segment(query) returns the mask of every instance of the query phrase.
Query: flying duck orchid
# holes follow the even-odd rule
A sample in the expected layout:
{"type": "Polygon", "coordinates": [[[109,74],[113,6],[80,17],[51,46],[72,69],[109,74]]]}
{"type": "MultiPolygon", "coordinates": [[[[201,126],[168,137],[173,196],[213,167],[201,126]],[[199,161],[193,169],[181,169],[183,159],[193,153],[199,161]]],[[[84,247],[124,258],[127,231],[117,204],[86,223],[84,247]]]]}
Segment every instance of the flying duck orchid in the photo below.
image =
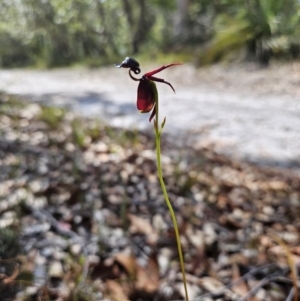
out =
{"type": "Polygon", "coordinates": [[[155,82],[159,82],[164,83],[170,86],[175,93],[175,90],[171,84],[163,79],[152,76],[161,71],[172,66],[181,65],[180,63],[174,63],[166,65],[152,71],[145,73],[141,78],[137,78],[133,76],[132,72],[138,74],[141,72],[139,63],[134,59],[127,56],[124,61],[120,64],[115,67],[122,68],[129,68],[129,74],[132,79],[139,82],[137,94],[137,106],[138,110],[142,113],[147,113],[152,111],[151,115],[149,119],[150,122],[156,114],[156,107],[158,98],[158,94],[155,82]]]}

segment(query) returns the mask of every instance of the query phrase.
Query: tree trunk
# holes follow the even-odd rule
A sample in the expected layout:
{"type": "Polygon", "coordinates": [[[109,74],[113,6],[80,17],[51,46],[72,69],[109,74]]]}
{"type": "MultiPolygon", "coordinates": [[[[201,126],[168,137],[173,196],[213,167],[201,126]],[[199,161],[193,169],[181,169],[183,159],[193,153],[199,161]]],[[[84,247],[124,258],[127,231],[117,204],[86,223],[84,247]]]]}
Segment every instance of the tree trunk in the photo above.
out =
{"type": "Polygon", "coordinates": [[[137,18],[134,18],[133,9],[132,5],[129,0],[123,0],[123,4],[124,10],[126,14],[131,33],[132,40],[131,41],[133,54],[135,54],[139,52],[140,46],[142,43],[147,37],[150,29],[153,23],[150,19],[147,10],[146,1],[144,0],[136,0],[135,6],[136,5],[137,6],[139,10],[139,14],[137,18]]]}
{"type": "Polygon", "coordinates": [[[189,4],[190,4],[190,0],[177,0],[177,9],[174,20],[173,34],[175,40],[179,38],[179,39],[186,34],[186,27],[185,25],[187,17],[189,4]]]}
{"type": "Polygon", "coordinates": [[[146,9],[145,0],[138,0],[140,8],[140,12],[139,16],[138,25],[134,34],[132,43],[133,51],[134,54],[138,53],[140,44],[143,42],[150,28],[149,28],[147,20],[147,15],[146,9]]]}
{"type": "MultiPolygon", "coordinates": [[[[115,44],[113,37],[110,32],[107,31],[107,29],[105,19],[105,13],[104,9],[102,5],[98,0],[97,3],[97,10],[100,17],[100,20],[102,20],[104,30],[103,31],[101,34],[104,35],[104,36],[109,44],[109,47],[112,49],[113,53],[118,55],[119,53],[117,46],[115,44]]],[[[107,51],[107,49],[104,50],[107,51]]]]}

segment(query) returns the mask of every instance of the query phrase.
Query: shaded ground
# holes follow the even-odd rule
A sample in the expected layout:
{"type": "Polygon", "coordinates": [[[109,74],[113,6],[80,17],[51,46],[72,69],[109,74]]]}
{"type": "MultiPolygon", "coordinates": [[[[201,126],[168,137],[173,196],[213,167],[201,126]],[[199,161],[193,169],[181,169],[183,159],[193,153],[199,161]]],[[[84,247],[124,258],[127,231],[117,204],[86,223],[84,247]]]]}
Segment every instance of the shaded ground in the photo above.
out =
{"type": "MultiPolygon", "coordinates": [[[[244,65],[231,67],[221,66],[216,66],[197,70],[188,64],[180,67],[174,67],[163,72],[160,76],[173,83],[176,90],[176,95],[167,86],[159,85],[162,113],[166,115],[168,120],[166,130],[176,135],[174,140],[178,140],[178,134],[182,135],[181,143],[186,144],[188,140],[195,147],[212,146],[218,152],[234,158],[241,158],[257,162],[291,167],[299,165],[300,157],[300,64],[296,63],[282,65],[274,65],[268,69],[261,69],[253,65],[244,65]]],[[[112,125],[128,128],[149,129],[149,125],[144,115],[137,113],[135,105],[137,83],[129,79],[127,70],[121,70],[110,67],[97,70],[73,69],[63,69],[49,71],[17,70],[0,70],[0,88],[14,94],[21,95],[30,100],[36,100],[45,103],[72,107],[74,111],[85,116],[96,116],[104,119],[112,125]]],[[[153,68],[148,67],[141,70],[148,70],[153,68]]]]}
{"type": "MultiPolygon", "coordinates": [[[[0,167],[0,242],[0,294],[3,300],[37,301],[42,300],[76,301],[95,300],[183,300],[183,288],[172,224],[157,180],[153,140],[151,135],[107,127],[93,119],[82,119],[56,108],[47,108],[34,104],[22,104],[2,94],[0,106],[0,167]]],[[[186,146],[179,148],[171,142],[163,141],[163,166],[166,183],[179,223],[185,257],[190,300],[262,300],[267,301],[298,300],[297,294],[300,287],[298,275],[300,250],[300,178],[288,171],[257,167],[246,163],[230,160],[208,149],[195,150],[186,146]]]]}

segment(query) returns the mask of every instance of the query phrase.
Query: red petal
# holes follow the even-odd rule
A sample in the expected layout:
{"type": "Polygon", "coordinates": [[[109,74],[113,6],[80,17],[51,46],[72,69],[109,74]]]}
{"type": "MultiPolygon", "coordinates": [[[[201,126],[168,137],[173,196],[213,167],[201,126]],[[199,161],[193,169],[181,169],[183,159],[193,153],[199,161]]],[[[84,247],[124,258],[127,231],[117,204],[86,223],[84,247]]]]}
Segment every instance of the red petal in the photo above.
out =
{"type": "Polygon", "coordinates": [[[152,86],[150,81],[146,79],[141,79],[138,87],[137,102],[137,109],[144,113],[151,111],[155,103],[155,98],[152,86]]]}
{"type": "Polygon", "coordinates": [[[172,66],[181,65],[183,64],[180,63],[174,63],[166,65],[165,65],[159,68],[149,72],[144,75],[145,76],[151,76],[163,70],[172,66]]]}
{"type": "Polygon", "coordinates": [[[151,76],[149,76],[149,79],[153,80],[152,81],[164,83],[170,86],[174,92],[175,93],[176,93],[174,88],[171,83],[168,82],[163,79],[151,76]]]}

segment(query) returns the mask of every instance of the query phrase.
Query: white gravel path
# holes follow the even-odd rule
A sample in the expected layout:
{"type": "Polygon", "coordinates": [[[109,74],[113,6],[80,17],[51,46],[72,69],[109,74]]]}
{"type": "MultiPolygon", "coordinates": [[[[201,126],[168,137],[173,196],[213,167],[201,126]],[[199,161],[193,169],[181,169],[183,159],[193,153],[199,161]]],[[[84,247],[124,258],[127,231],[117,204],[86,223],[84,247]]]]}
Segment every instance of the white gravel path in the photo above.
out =
{"type": "MultiPolygon", "coordinates": [[[[261,70],[253,67],[244,67],[226,68],[219,66],[197,70],[189,65],[181,66],[166,70],[157,75],[172,83],[176,90],[176,94],[166,85],[158,84],[160,98],[161,116],[167,115],[166,130],[174,135],[174,139],[180,136],[181,142],[186,143],[192,139],[195,147],[212,146],[219,152],[233,157],[285,166],[295,166],[300,163],[300,71],[300,64],[292,65],[261,70]]],[[[96,116],[103,118],[111,124],[123,127],[136,127],[140,129],[148,129],[152,126],[148,122],[149,115],[139,114],[135,105],[137,84],[128,77],[127,70],[111,68],[91,69],[79,69],[33,70],[0,70],[0,90],[19,95],[27,99],[51,104],[67,106],[76,112],[86,116],[96,116]]]]}

